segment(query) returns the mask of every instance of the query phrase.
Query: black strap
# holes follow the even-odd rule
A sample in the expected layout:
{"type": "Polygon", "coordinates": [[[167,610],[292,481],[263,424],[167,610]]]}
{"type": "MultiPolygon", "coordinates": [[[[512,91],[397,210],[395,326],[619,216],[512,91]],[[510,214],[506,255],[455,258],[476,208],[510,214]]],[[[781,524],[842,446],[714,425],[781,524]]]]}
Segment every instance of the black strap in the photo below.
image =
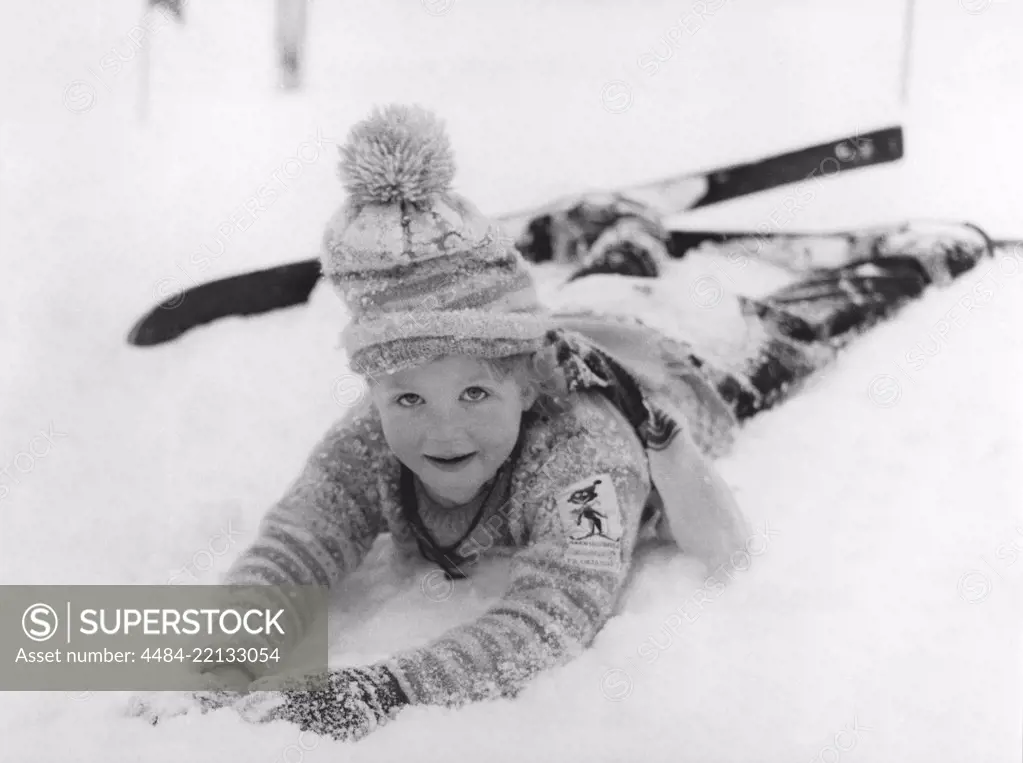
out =
{"type": "Polygon", "coordinates": [[[514,449],[508,459],[496,473],[488,490],[474,516],[469,527],[458,540],[447,546],[441,546],[426,527],[419,512],[413,473],[402,463],[400,482],[402,513],[413,529],[421,555],[426,559],[439,565],[449,577],[461,579],[467,577],[458,566],[467,562],[468,558],[459,553],[458,549],[472,534],[478,526],[497,486],[501,482],[505,468],[517,462],[524,443],[526,427],[525,418],[520,425],[520,433],[514,449]]]}

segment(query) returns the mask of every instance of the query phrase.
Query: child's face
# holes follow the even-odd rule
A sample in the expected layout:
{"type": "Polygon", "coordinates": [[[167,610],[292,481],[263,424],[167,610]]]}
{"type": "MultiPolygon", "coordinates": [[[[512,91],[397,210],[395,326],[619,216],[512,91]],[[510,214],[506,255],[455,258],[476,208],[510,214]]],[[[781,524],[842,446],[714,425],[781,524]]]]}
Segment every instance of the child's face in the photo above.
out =
{"type": "Polygon", "coordinates": [[[372,385],[372,398],[380,414],[387,443],[400,461],[418,476],[435,499],[454,504],[471,500],[511,454],[518,437],[522,413],[534,403],[535,393],[524,391],[512,374],[500,379],[486,362],[467,356],[445,356],[423,365],[384,377],[372,385]],[[468,455],[461,461],[445,463],[442,459],[468,455]]]}

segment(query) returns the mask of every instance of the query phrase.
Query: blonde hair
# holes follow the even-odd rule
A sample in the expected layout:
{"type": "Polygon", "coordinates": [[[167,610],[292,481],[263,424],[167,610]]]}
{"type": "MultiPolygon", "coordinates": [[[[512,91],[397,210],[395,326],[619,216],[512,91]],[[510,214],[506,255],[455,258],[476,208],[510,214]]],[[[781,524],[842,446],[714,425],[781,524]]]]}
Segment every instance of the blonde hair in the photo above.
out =
{"type": "Polygon", "coordinates": [[[528,411],[540,415],[555,415],[569,409],[569,391],[564,373],[557,360],[555,347],[548,345],[536,351],[495,358],[480,358],[494,373],[500,381],[511,375],[518,383],[524,395],[531,392],[536,393],[536,399],[528,411]]]}

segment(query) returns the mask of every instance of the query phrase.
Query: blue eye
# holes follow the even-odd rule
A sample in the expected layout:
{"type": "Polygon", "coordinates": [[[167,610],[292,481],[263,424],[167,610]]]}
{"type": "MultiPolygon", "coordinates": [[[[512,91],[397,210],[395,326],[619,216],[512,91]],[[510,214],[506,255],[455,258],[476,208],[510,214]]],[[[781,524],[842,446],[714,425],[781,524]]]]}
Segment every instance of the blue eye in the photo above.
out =
{"type": "Polygon", "coordinates": [[[395,401],[399,406],[409,408],[407,407],[412,407],[413,404],[406,405],[402,402],[407,398],[414,398],[421,399],[420,396],[414,393],[404,393],[396,398],[395,401]]]}

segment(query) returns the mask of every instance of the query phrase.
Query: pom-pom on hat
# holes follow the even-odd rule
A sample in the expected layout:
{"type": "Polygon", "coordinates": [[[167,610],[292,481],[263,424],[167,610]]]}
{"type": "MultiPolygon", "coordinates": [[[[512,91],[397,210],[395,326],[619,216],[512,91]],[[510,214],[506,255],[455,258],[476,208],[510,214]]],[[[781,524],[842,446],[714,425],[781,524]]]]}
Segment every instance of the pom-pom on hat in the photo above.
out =
{"type": "Polygon", "coordinates": [[[524,259],[496,223],[483,216],[471,202],[451,190],[456,164],[442,124],[430,112],[415,106],[393,105],[379,110],[352,128],[341,151],[340,176],[349,198],[329,222],[323,238],[322,267],[352,315],[341,336],[353,370],[371,377],[412,367],[440,356],[458,354],[494,358],[533,351],[541,348],[547,327],[547,312],[540,304],[524,259]]]}

